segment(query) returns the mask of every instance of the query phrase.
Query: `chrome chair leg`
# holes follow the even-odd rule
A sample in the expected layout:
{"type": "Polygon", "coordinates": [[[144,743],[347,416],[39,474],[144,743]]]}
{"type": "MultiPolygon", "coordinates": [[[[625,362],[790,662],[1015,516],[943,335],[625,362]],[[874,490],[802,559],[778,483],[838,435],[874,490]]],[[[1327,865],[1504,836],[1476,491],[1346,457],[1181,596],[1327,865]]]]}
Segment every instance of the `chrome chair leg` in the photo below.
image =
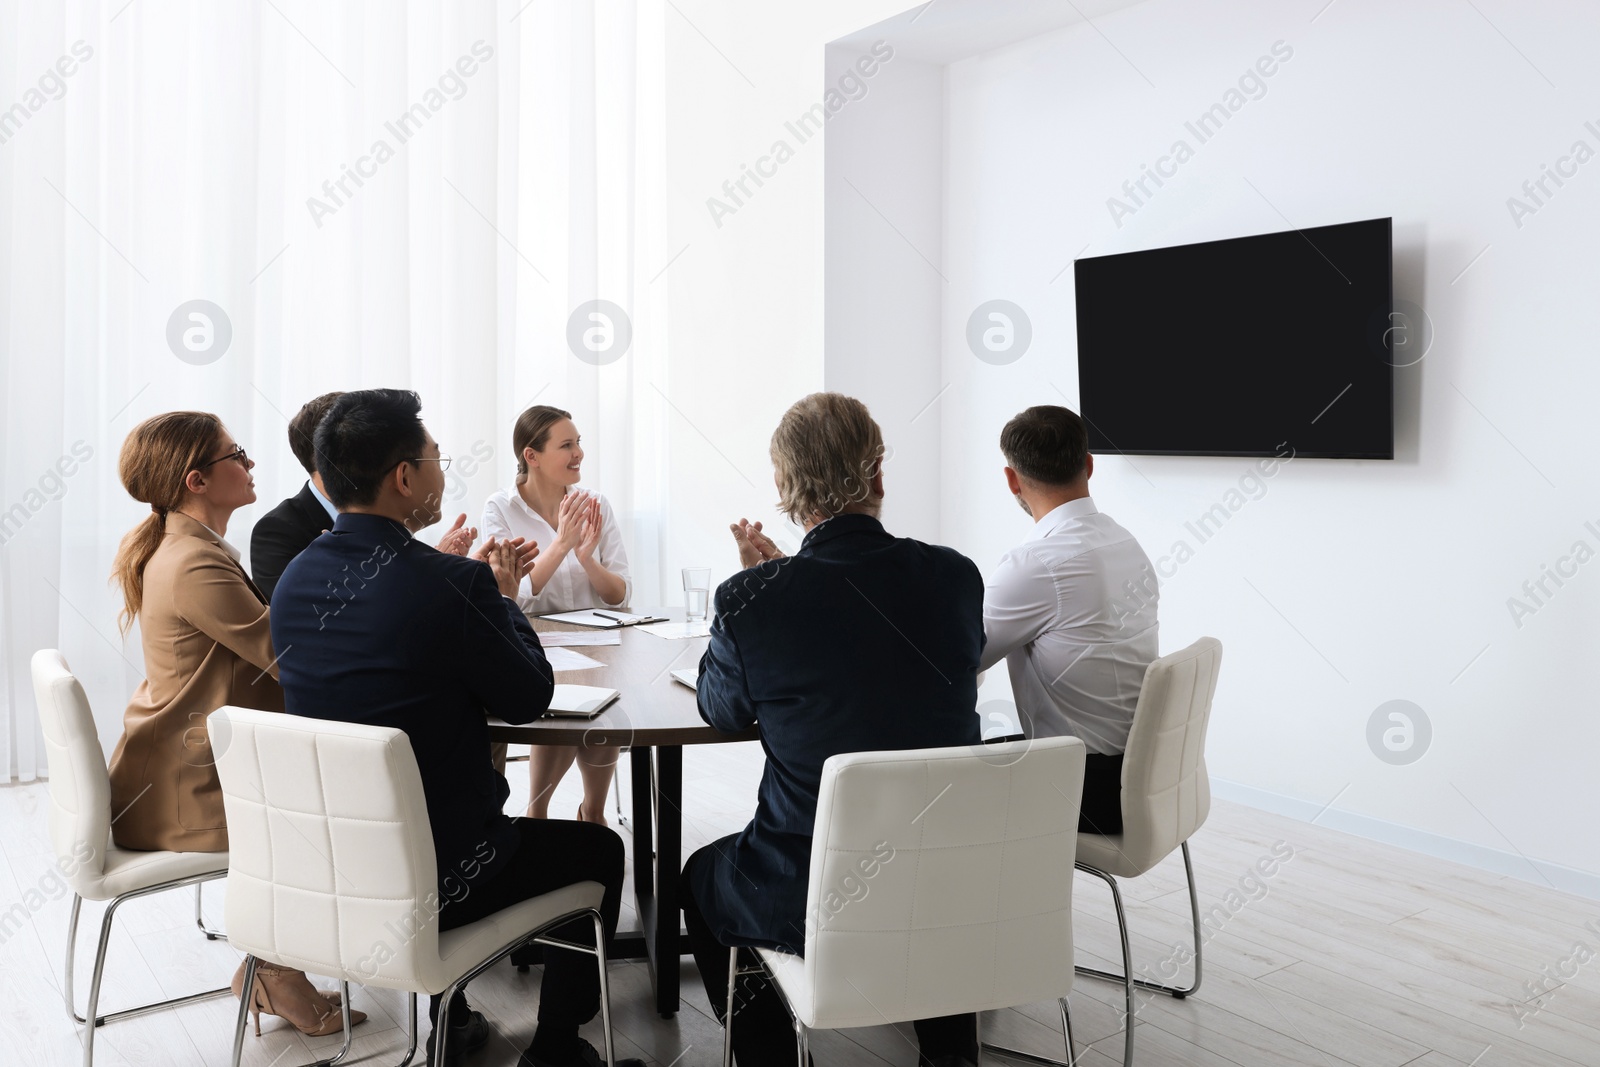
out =
{"type": "Polygon", "coordinates": [[[245,957],[245,971],[242,989],[245,994],[241,996],[237,1015],[231,1062],[231,1067],[240,1067],[246,1026],[252,1001],[251,993],[257,969],[258,961],[252,954],[245,957]]]}
{"type": "Polygon", "coordinates": [[[85,1019],[77,1014],[75,1006],[74,987],[75,955],[77,934],[80,918],[82,897],[74,892],[67,939],[66,960],[63,991],[65,1004],[70,1016],[78,1023],[84,1023],[85,1019]]]}
{"type": "MultiPolygon", "coordinates": [[[[980,1059],[982,1052],[990,1052],[1010,1058],[1052,1067],[1076,1067],[1077,1062],[1070,1018],[1070,1011],[1067,998],[1063,997],[1059,1001],[1067,1059],[1062,1061],[1039,1055],[980,1041],[980,1059]]],[[[980,1015],[979,1024],[981,1032],[982,1021],[980,1015]]]]}
{"type": "MultiPolygon", "coordinates": [[[[556,929],[572,919],[586,915],[591,918],[594,926],[595,945],[591,946],[537,933],[531,940],[544,946],[581,952],[595,957],[599,976],[601,1006],[607,1066],[615,1067],[615,1053],[609,999],[608,961],[606,952],[603,918],[599,911],[591,908],[553,920],[542,929],[556,929]]],[[[482,965],[460,982],[461,986],[519,946],[515,944],[506,947],[504,951],[482,965]]],[[[444,1062],[441,1057],[434,1062],[444,1062]]]]}
{"type": "MultiPolygon", "coordinates": [[[[733,1020],[738,1010],[737,981],[740,977],[758,976],[767,979],[767,969],[758,956],[754,964],[741,968],[738,962],[740,949],[736,946],[729,949],[728,990],[723,1020],[724,1034],[723,1067],[733,1067],[734,1060],[733,1039],[733,1020]]],[[[774,985],[796,1028],[797,1042],[804,1042],[805,1056],[808,1056],[809,1036],[800,1037],[802,1026],[779,986],[774,985]]],[[[806,1067],[807,1059],[803,1056],[801,1060],[802,1067],[806,1067]]]]}
{"type": "Polygon", "coordinates": [[[334,1067],[347,1057],[351,1048],[353,1037],[352,1032],[349,983],[342,981],[340,1010],[343,1034],[343,1041],[340,1051],[331,1058],[316,1061],[304,1067],[334,1067]]]}
{"type": "MultiPolygon", "coordinates": [[[[249,992],[253,987],[259,960],[251,955],[246,955],[243,991],[237,1013],[231,1067],[239,1067],[242,1057],[243,1044],[250,1013],[251,997],[249,992]]],[[[331,1058],[316,1061],[304,1067],[332,1067],[344,1061],[351,1051],[353,1039],[351,1017],[349,982],[341,982],[341,1000],[340,1011],[344,1039],[339,1052],[331,1058]]],[[[410,998],[411,1009],[410,1042],[406,1055],[395,1067],[406,1067],[414,1054],[417,1042],[416,997],[413,993],[410,998]]]]}
{"type": "Polygon", "coordinates": [[[1067,1058],[1066,1063],[1068,1067],[1076,1067],[1076,1055],[1070,1017],[1070,1009],[1067,997],[1063,997],[1059,1000],[1067,1058]]]}
{"type": "Polygon", "coordinates": [[[733,1030],[735,1010],[735,996],[737,979],[739,975],[738,960],[738,947],[732,947],[729,951],[728,979],[725,1011],[723,1020],[724,1030],[723,1067],[733,1067],[733,1030]]]}
{"type": "Polygon", "coordinates": [[[225,940],[226,936],[223,931],[211,929],[204,924],[203,915],[203,890],[204,882],[197,882],[195,886],[195,924],[208,941],[225,940]]]}
{"type": "Polygon", "coordinates": [[[86,1012],[82,1017],[76,1013],[74,985],[77,934],[81,913],[82,897],[75,894],[69,924],[64,990],[64,999],[69,1013],[75,1021],[85,1026],[84,1041],[84,1067],[92,1067],[94,1029],[109,1022],[142,1015],[164,1009],[228,995],[232,992],[226,987],[151,1003],[103,1015],[99,1013],[99,999],[113,921],[117,910],[125,901],[201,882],[221,875],[207,875],[158,884],[111,898],[102,919],[86,1012]]]}
{"type": "Polygon", "coordinates": [[[595,934],[596,958],[599,977],[601,1010],[604,1034],[606,1064],[610,1067],[615,1067],[615,1054],[609,998],[608,969],[605,947],[605,935],[602,915],[597,911],[592,913],[595,934]]]}
{"type": "MultiPolygon", "coordinates": [[[[1198,902],[1197,888],[1188,844],[1186,840],[1181,846],[1185,864],[1192,919],[1195,973],[1193,983],[1186,988],[1163,984],[1136,977],[1132,978],[1133,985],[1154,992],[1166,994],[1176,999],[1183,999],[1197,992],[1201,985],[1203,938],[1198,902]]],[[[1077,973],[1121,983],[1125,981],[1125,976],[1086,967],[1076,967],[1077,973]]],[[[1110,882],[1112,877],[1094,868],[1079,864],[1077,869],[1094,874],[1110,882]]]]}
{"type": "Polygon", "coordinates": [[[418,1046],[419,1030],[419,1024],[418,1020],[419,1012],[418,995],[413,992],[408,997],[409,1027],[409,1041],[407,1050],[405,1055],[397,1067],[407,1067],[414,1056],[418,1046]]]}
{"type": "Polygon", "coordinates": [[[1132,976],[1131,954],[1125,910],[1118,885],[1115,878],[1105,872],[1079,863],[1076,869],[1093,874],[1103,879],[1109,886],[1115,907],[1119,932],[1124,969],[1124,973],[1120,975],[1085,967],[1075,967],[1075,972],[1116,982],[1125,987],[1125,1008],[1124,1012],[1125,1036],[1124,1067],[1131,1067],[1133,1060],[1134,1033],[1137,1011],[1135,996],[1136,981],[1132,976]]]}
{"type": "Polygon", "coordinates": [[[434,1046],[431,1063],[437,1065],[448,1064],[447,1043],[449,1030],[448,1019],[451,1003],[457,993],[465,987],[471,975],[467,975],[451,984],[441,995],[441,1004],[433,1025],[434,1046]]]}

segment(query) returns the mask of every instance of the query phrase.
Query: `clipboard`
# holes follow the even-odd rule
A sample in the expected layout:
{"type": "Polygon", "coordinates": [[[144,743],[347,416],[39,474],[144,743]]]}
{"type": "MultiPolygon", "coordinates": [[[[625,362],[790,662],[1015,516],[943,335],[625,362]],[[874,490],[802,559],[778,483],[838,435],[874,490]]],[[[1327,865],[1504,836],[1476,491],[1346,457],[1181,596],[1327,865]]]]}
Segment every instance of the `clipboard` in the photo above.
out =
{"type": "Polygon", "coordinates": [[[614,629],[641,624],[670,621],[664,618],[603,609],[586,609],[538,616],[538,618],[549,621],[587,626],[602,629],[614,629]]]}

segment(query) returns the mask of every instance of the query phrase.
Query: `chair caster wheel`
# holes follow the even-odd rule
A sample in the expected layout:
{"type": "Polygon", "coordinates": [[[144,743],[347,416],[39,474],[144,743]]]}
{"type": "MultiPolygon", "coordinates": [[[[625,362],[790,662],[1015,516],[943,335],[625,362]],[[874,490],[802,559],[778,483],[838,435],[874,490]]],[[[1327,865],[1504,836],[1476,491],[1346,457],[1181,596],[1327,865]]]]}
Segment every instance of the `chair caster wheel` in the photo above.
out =
{"type": "Polygon", "coordinates": [[[1188,994],[1181,992],[1176,992],[1172,994],[1174,1000],[1182,1000],[1187,998],[1188,994]]]}
{"type": "Polygon", "coordinates": [[[515,967],[518,974],[528,974],[530,971],[530,965],[522,964],[515,967]]]}
{"type": "Polygon", "coordinates": [[[663,1012],[659,1014],[661,1019],[670,1021],[675,1018],[675,1012],[663,1012]]]}
{"type": "Polygon", "coordinates": [[[208,933],[204,935],[206,941],[215,941],[219,940],[219,936],[214,934],[208,933]]]}

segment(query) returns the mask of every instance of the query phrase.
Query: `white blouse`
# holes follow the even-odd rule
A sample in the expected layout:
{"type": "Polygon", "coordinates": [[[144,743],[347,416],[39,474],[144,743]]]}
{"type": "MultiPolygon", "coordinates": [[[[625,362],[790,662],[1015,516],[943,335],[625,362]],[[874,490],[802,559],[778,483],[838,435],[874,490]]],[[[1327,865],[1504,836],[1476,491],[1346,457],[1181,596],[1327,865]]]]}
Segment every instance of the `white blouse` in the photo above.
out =
{"type": "MultiPolygon", "coordinates": [[[[625,607],[631,601],[632,583],[620,529],[609,501],[603,495],[599,496],[602,530],[593,558],[624,581],[625,594],[621,605],[608,605],[593,588],[574,551],[569,552],[537,596],[532,593],[529,577],[523,579],[516,600],[522,611],[529,616],[592,608],[625,607]]],[[[556,531],[523,500],[515,487],[491,494],[486,503],[480,531],[480,538],[492,536],[502,539],[520,537],[537,541],[543,554],[556,540],[556,531]]],[[[573,485],[568,491],[592,492],[573,485]]]]}

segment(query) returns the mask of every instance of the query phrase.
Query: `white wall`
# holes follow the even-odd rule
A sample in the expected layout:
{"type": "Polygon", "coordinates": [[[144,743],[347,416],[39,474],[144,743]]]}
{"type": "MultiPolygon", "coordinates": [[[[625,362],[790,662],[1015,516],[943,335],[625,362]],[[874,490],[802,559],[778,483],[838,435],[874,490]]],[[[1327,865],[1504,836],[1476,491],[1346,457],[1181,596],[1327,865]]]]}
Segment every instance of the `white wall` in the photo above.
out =
{"type": "Polygon", "coordinates": [[[670,383],[663,386],[677,409],[669,418],[671,463],[665,574],[688,564],[712,566],[715,579],[735,572],[738,560],[726,526],[741,516],[766,522],[782,544],[797,548],[801,531],[778,518],[767,443],[781,413],[802,395],[824,388],[822,294],[824,138],[799,139],[785,126],[824,98],[823,46],[844,33],[903,8],[902,2],[829,0],[821,3],[762,5],[701,2],[668,9],[668,57],[665,93],[671,248],[684,251],[660,279],[670,287],[670,383]],[[721,188],[758,164],[782,139],[794,153],[735,205],[721,188]],[[735,210],[714,218],[707,201],[715,197],[735,210]]]}
{"type": "Polygon", "coordinates": [[[1285,466],[1204,545],[1184,528],[1248,472],[1248,460],[1101,456],[1092,488],[1098,504],[1138,535],[1154,559],[1184,539],[1197,551],[1162,587],[1163,651],[1215,634],[1227,647],[1207,758],[1224,791],[1312,816],[1331,803],[1320,821],[1436,848],[1458,840],[1461,857],[1592,892],[1600,883],[1600,838],[1583,830],[1600,740],[1589,662],[1600,600],[1600,562],[1582,568],[1533,615],[1515,624],[1506,601],[1580,539],[1600,551],[1595,457],[1588,430],[1600,370],[1593,357],[1600,160],[1583,167],[1534,215],[1514,224],[1506,200],[1581,139],[1600,152],[1596,70],[1586,51],[1600,36],[1600,10],[1570,2],[1494,6],[1495,30],[1468,4],[1345,0],[1316,15],[1322,3],[1235,2],[1202,10],[1173,0],[1153,0],[1082,26],[950,65],[946,80],[944,380],[942,537],[987,567],[1027,526],[1004,492],[995,440],[1003,420],[1030,403],[1077,401],[1071,260],[1077,257],[1388,215],[1395,217],[1396,295],[1426,308],[1436,339],[1420,365],[1397,371],[1398,458],[1391,463],[1305,460],[1285,466]],[[1009,367],[978,362],[963,339],[970,309],[995,296],[1016,301],[1032,319],[1032,349],[1009,367]],[[1420,704],[1434,726],[1430,751],[1408,767],[1385,764],[1367,746],[1368,716],[1392,698],[1420,704]],[[1280,39],[1294,54],[1207,144],[1184,129],[1280,39]],[[1119,229],[1105,202],[1181,137],[1197,150],[1119,229]]]}
{"type": "Polygon", "coordinates": [[[829,255],[825,281],[825,388],[864,399],[883,431],[886,445],[884,523],[897,534],[936,542],[940,531],[941,455],[940,407],[947,391],[940,369],[941,310],[946,279],[942,270],[942,149],[944,68],[897,53],[885,37],[873,48],[832,47],[826,60],[830,87],[855,72],[858,99],[839,94],[839,109],[829,121],[825,182],[829,239],[845,243],[847,250],[829,255]]]}

